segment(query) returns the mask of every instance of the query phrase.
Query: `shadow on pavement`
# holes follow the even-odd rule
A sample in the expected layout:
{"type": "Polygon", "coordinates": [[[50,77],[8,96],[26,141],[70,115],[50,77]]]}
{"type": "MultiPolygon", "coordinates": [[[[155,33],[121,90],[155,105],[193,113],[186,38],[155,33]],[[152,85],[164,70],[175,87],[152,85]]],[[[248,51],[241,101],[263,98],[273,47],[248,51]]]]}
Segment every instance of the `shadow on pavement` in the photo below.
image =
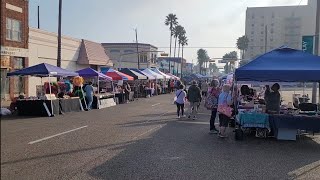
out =
{"type": "Polygon", "coordinates": [[[146,138],[127,145],[122,152],[110,160],[92,169],[87,172],[91,178],[104,179],[247,179],[285,179],[289,178],[288,173],[306,165],[310,164],[320,159],[320,145],[309,138],[304,138],[297,141],[281,141],[250,138],[244,141],[234,141],[232,137],[226,139],[222,139],[208,134],[206,125],[189,124],[183,124],[175,122],[170,122],[146,138]]]}

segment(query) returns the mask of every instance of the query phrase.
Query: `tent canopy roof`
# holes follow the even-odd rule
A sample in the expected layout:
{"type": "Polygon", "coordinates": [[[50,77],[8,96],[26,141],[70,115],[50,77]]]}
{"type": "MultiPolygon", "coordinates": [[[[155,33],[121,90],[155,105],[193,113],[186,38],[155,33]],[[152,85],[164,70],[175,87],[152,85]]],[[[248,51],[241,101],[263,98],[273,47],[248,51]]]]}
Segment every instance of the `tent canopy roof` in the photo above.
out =
{"type": "Polygon", "coordinates": [[[140,74],[140,73],[133,70],[131,70],[127,68],[123,68],[119,71],[121,72],[133,77],[134,77],[135,81],[137,79],[144,80],[148,78],[144,75],[142,74],[140,74]]]}
{"type": "Polygon", "coordinates": [[[293,82],[315,82],[320,81],[320,57],[298,50],[283,46],[258,57],[247,64],[235,70],[235,79],[238,81],[252,81],[293,82]]]}
{"type": "Polygon", "coordinates": [[[134,78],[130,76],[120,72],[111,68],[101,68],[102,73],[107,75],[108,76],[112,77],[113,80],[134,80],[134,78]]]}
{"type": "Polygon", "coordinates": [[[110,80],[111,82],[112,78],[106,75],[95,70],[91,68],[86,68],[84,69],[78,70],[77,73],[79,73],[80,76],[85,77],[93,77],[98,76],[98,77],[106,80],[110,80]]]}
{"type": "Polygon", "coordinates": [[[40,63],[42,64],[39,64],[32,66],[19,70],[9,73],[7,73],[7,76],[24,76],[28,75],[42,77],[46,77],[50,75],[50,76],[55,77],[61,77],[78,76],[79,74],[75,72],[70,71],[56,66],[45,63],[40,63]]]}
{"type": "Polygon", "coordinates": [[[156,68],[152,68],[153,71],[165,77],[165,79],[175,79],[173,77],[166,74],[162,72],[158,69],[156,68]]]}
{"type": "Polygon", "coordinates": [[[164,79],[164,76],[161,75],[155,72],[148,68],[145,69],[141,72],[145,72],[148,73],[152,75],[157,79],[164,79]]]}
{"type": "Polygon", "coordinates": [[[155,76],[152,75],[152,74],[145,72],[141,71],[138,69],[134,68],[130,68],[130,70],[134,71],[146,76],[149,80],[155,80],[156,79],[155,76]]]}

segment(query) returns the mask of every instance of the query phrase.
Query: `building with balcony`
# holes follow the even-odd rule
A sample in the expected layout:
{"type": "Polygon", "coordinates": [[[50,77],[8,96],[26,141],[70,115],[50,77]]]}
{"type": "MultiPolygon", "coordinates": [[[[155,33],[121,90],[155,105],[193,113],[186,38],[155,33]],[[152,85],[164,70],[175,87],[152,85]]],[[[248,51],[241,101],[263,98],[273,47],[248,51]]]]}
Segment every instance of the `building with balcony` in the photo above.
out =
{"type": "Polygon", "coordinates": [[[138,60],[139,62],[139,68],[156,67],[156,62],[158,51],[157,53],[158,48],[150,44],[138,43],[102,43],[103,48],[104,47],[105,51],[110,58],[113,63],[115,68],[138,68],[138,60]],[[137,47],[138,48],[138,52],[140,53],[137,53],[137,47]]]}

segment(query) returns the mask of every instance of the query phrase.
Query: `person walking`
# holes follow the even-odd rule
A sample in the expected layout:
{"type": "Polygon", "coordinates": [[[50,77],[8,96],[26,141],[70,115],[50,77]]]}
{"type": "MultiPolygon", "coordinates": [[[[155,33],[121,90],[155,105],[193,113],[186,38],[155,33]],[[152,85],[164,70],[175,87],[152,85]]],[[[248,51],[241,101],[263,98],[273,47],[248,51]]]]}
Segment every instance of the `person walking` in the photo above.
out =
{"type": "Polygon", "coordinates": [[[187,95],[187,98],[190,103],[189,110],[189,114],[188,118],[191,118],[191,114],[193,116],[193,120],[197,119],[196,118],[196,114],[198,109],[198,106],[201,101],[201,91],[199,87],[197,85],[196,81],[193,81],[191,86],[189,87],[187,95]]]}
{"type": "Polygon", "coordinates": [[[186,96],[187,95],[185,91],[184,90],[184,85],[181,84],[179,87],[179,90],[176,91],[176,100],[175,102],[177,106],[177,115],[179,119],[181,116],[182,116],[183,118],[184,114],[184,107],[186,96]],[[181,111],[181,115],[180,117],[180,110],[181,111]]]}
{"type": "Polygon", "coordinates": [[[129,98],[131,90],[131,88],[128,82],[125,82],[124,85],[124,89],[125,95],[126,103],[129,103],[129,98]]]}
{"type": "Polygon", "coordinates": [[[93,99],[93,92],[94,92],[91,80],[88,84],[88,85],[85,86],[84,90],[86,94],[87,104],[87,108],[89,111],[92,107],[93,99]]]}
{"type": "Polygon", "coordinates": [[[210,88],[205,104],[207,109],[211,110],[210,125],[210,134],[217,134],[218,132],[218,131],[215,126],[215,121],[217,114],[218,102],[219,96],[221,92],[221,90],[219,87],[219,80],[215,79],[211,81],[210,88]]]}
{"type": "Polygon", "coordinates": [[[205,81],[204,81],[201,86],[202,95],[204,98],[207,97],[208,87],[208,83],[205,81]]]}
{"type": "Polygon", "coordinates": [[[230,93],[230,85],[226,84],[225,84],[222,89],[222,93],[220,93],[218,101],[219,122],[219,137],[227,137],[226,134],[226,129],[230,120],[230,118],[232,114],[232,110],[230,106],[231,104],[232,106],[232,96],[230,93]]]}

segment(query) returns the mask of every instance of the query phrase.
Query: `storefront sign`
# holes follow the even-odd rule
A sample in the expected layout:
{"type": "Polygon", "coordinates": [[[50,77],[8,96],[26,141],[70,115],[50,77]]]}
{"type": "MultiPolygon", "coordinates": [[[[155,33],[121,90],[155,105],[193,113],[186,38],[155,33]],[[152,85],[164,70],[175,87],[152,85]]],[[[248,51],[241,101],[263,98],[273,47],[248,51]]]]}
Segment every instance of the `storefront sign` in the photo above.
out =
{"type": "Polygon", "coordinates": [[[24,57],[28,57],[28,49],[18,48],[13,47],[1,46],[1,55],[8,56],[24,57]]]}
{"type": "Polygon", "coordinates": [[[314,50],[314,36],[303,36],[302,39],[302,49],[305,53],[306,52],[313,54],[314,50]]]}

